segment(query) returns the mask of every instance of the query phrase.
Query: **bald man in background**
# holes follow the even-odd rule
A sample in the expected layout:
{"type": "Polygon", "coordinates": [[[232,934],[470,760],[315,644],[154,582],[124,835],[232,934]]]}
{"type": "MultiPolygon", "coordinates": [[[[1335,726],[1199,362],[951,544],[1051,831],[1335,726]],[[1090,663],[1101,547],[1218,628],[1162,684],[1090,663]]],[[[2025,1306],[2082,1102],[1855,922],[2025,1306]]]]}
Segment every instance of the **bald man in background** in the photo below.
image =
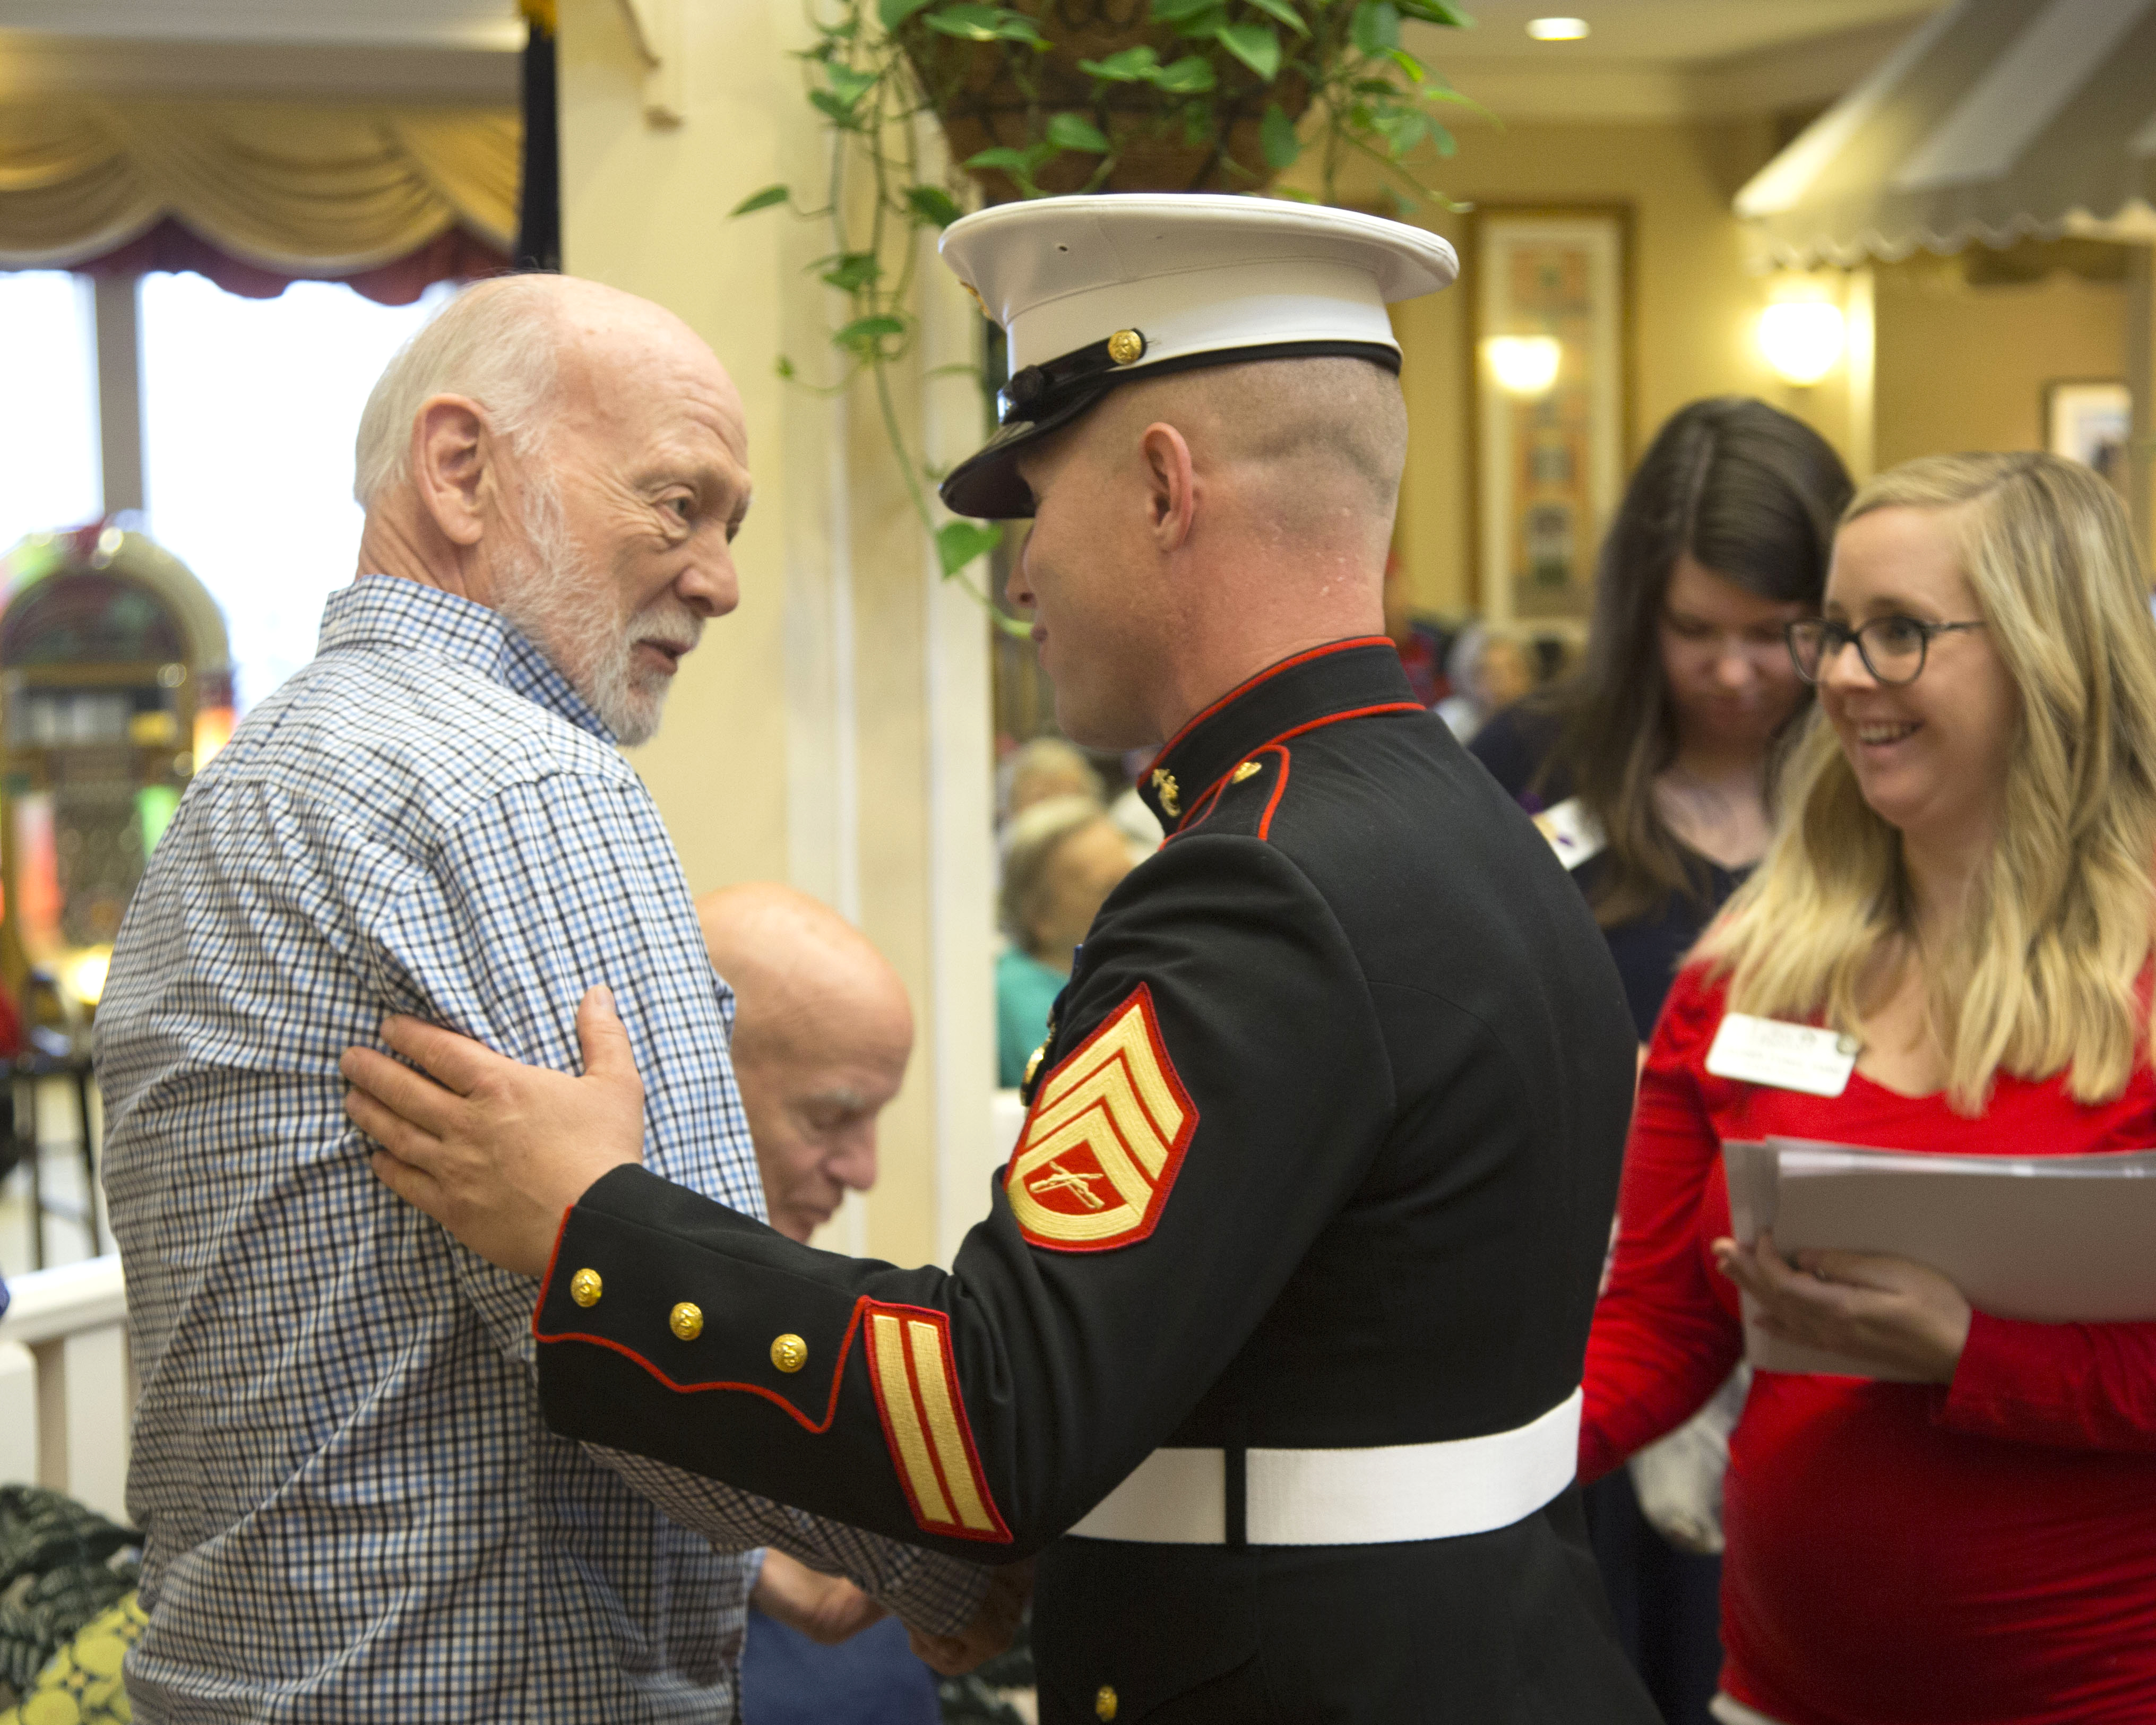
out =
{"type": "Polygon", "coordinates": [[[716,891],[696,901],[700,924],[714,968],[735,990],[734,1063],[773,1228],[803,1243],[836,1212],[847,1190],[867,1191],[875,1178],[875,1119],[901,1086],[914,1036],[911,1009],[902,982],[871,943],[835,911],[808,896],[773,883],[751,883],[716,891]]]}
{"type": "MultiPolygon", "coordinates": [[[[820,901],[777,883],[749,883],[715,891],[697,901],[698,918],[713,968],[735,992],[732,1061],[773,1229],[803,1243],[836,1213],[848,1190],[867,1192],[876,1179],[876,1117],[901,1089],[914,1039],[911,1008],[901,979],[865,936],[820,901]]],[[[742,1725],[935,1725],[941,1714],[934,1677],[909,1649],[904,1628],[845,1579],[821,1574],[776,1551],[767,1552],[755,1586],[741,1678],[742,1725]]]]}

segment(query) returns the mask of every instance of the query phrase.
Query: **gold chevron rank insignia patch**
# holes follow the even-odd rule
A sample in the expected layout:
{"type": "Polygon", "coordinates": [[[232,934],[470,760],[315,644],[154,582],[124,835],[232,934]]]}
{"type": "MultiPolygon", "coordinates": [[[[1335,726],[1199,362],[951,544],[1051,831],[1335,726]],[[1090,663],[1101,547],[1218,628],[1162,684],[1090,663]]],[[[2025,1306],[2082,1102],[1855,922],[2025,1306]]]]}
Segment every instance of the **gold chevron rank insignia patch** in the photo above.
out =
{"type": "Polygon", "coordinates": [[[1148,988],[1142,984],[1085,1043],[1040,1081],[1023,1133],[1005,1174],[1005,1193],[1024,1236],[1034,1245],[1065,1251],[1112,1250],[1142,1240],[1153,1232],[1199,1119],[1162,1040],[1148,988]]]}
{"type": "Polygon", "coordinates": [[[963,1539],[1008,1543],[1013,1536],[993,1504],[973,1442],[951,1352],[948,1317],[939,1310],[863,1301],[870,1378],[892,1461],[916,1522],[928,1533],[963,1539]]]}

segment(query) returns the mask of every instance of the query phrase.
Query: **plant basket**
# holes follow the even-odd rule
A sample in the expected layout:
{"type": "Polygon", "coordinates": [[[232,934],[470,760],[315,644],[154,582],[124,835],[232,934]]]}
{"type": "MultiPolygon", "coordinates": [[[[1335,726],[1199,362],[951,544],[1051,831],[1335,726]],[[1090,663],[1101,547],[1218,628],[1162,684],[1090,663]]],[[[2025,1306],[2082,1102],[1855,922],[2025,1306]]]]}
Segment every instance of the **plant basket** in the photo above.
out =
{"type": "MultiPolygon", "coordinates": [[[[1266,110],[1276,105],[1291,126],[1312,99],[1307,79],[1289,64],[1269,84],[1230,54],[1179,37],[1172,26],[1151,18],[1151,0],[1003,0],[1004,9],[1033,20],[1047,48],[1011,40],[973,41],[938,32],[917,14],[900,28],[898,38],[946,134],[953,161],[963,164],[988,150],[1024,150],[1041,137],[1047,116],[1073,113],[1089,116],[1110,146],[1106,156],[1064,151],[1042,165],[1035,180],[1039,192],[1250,192],[1263,189],[1275,177],[1260,137],[1266,110]],[[1199,53],[1212,64],[1213,85],[1200,96],[1178,98],[1148,84],[1103,81],[1081,66],[1147,48],[1165,65],[1199,53]]],[[[989,203],[1017,201],[1024,193],[1011,174],[999,167],[967,168],[989,203]]]]}

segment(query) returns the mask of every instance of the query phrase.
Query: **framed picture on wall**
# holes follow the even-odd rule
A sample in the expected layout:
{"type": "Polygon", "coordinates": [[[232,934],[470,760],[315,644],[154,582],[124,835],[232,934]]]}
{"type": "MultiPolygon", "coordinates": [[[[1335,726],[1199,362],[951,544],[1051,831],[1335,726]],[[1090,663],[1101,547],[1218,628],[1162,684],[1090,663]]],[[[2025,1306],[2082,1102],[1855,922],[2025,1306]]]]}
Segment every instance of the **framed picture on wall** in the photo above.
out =
{"type": "Polygon", "coordinates": [[[1571,639],[1584,634],[1598,545],[1621,494],[1630,403],[1630,209],[1620,206],[1527,208],[1484,206],[1476,211],[1469,232],[1477,553],[1482,612],[1489,622],[1571,639]]]}
{"type": "Polygon", "coordinates": [[[2128,387],[2123,380],[2058,380],[2045,386],[2043,408],[2046,446],[2051,453],[2090,466],[2123,491],[2125,482],[2125,457],[2131,437],[2132,402],[2128,387]]]}

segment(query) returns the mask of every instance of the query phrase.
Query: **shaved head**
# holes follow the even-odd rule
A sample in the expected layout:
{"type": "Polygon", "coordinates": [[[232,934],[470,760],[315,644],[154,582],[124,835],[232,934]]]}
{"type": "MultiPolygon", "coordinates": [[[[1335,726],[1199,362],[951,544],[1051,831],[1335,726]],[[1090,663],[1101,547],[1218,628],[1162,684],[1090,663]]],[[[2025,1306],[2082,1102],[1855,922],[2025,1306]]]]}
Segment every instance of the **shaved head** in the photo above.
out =
{"type": "Polygon", "coordinates": [[[803,1240],[835,1211],[846,1189],[867,1190],[875,1177],[875,1119],[901,1086],[913,1034],[910,1007],[901,979],[865,936],[823,902],[778,883],[751,883],[720,890],[698,900],[698,916],[714,968],[737,996],[732,1057],[774,1228],[803,1240]]]}
{"type": "Polygon", "coordinates": [[[1270,664],[1309,647],[1383,629],[1382,588],[1405,454],[1406,413],[1396,378],[1374,362],[1349,357],[1298,357],[1207,367],[1123,382],[1074,423],[1017,451],[1018,471],[1034,496],[1034,517],[1005,588],[1014,609],[1030,612],[1041,667],[1055,685],[1059,727],[1070,739],[1103,749],[1158,745],[1209,702],[1270,664]]]}
{"type": "Polygon", "coordinates": [[[1409,421],[1397,379],[1378,364],[1349,357],[1254,362],[1184,372],[1155,379],[1137,379],[1111,392],[1088,418],[1111,443],[1133,446],[1147,426],[1158,421],[1173,424],[1183,434],[1199,466],[1236,471],[1248,479],[1244,498],[1296,538],[1368,538],[1379,529],[1389,538],[1405,458],[1409,421]]]}

